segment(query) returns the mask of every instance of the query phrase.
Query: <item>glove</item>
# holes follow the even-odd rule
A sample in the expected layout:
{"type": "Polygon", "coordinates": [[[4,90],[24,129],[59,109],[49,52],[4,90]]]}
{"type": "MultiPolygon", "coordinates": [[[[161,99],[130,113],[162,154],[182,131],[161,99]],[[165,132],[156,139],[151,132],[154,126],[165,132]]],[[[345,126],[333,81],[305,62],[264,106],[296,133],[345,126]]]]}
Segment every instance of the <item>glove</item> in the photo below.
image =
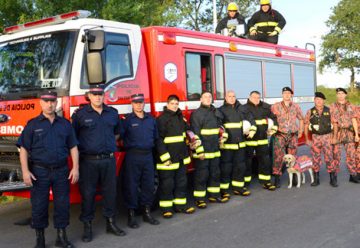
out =
{"type": "Polygon", "coordinates": [[[196,139],[196,140],[190,143],[190,149],[194,150],[200,146],[201,144],[201,140],[200,139],[196,139]]]}
{"type": "Polygon", "coordinates": [[[275,134],[276,132],[277,134],[278,128],[277,126],[273,126],[269,132],[270,137],[271,136],[275,134]]]}
{"type": "Polygon", "coordinates": [[[278,35],[278,32],[274,30],[273,32],[272,30],[272,32],[267,35],[269,36],[274,36],[278,35]]]}
{"type": "Polygon", "coordinates": [[[254,136],[256,132],[257,131],[251,130],[250,131],[247,137],[250,139],[252,139],[254,136]]]}
{"type": "Polygon", "coordinates": [[[171,160],[168,160],[164,162],[163,165],[166,166],[170,166],[172,164],[171,160]]]}
{"type": "Polygon", "coordinates": [[[257,34],[257,30],[255,29],[251,31],[250,34],[252,36],[258,35],[257,34]]]}

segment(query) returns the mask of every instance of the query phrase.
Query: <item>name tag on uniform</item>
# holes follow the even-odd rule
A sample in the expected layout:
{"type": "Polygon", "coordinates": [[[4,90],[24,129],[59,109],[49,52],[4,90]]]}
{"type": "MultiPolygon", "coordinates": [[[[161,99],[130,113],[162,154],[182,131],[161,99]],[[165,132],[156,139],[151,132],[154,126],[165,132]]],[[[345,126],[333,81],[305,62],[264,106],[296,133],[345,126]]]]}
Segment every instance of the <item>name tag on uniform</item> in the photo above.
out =
{"type": "Polygon", "coordinates": [[[93,119],[85,119],[84,122],[87,123],[93,122],[93,119]]]}
{"type": "Polygon", "coordinates": [[[42,132],[44,130],[42,129],[37,129],[33,131],[37,133],[38,132],[42,132]]]}
{"type": "Polygon", "coordinates": [[[134,127],[138,127],[140,125],[137,123],[135,123],[130,126],[134,127]]]}

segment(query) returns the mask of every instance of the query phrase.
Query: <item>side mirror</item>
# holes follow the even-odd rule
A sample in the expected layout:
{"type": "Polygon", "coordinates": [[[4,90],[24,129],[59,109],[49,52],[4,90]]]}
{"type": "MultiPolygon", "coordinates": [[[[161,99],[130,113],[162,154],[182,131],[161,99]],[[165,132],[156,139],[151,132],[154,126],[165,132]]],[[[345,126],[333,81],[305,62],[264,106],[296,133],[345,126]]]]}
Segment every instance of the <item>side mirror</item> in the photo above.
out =
{"type": "Polygon", "coordinates": [[[87,66],[88,80],[89,84],[96,84],[105,83],[106,81],[106,77],[103,70],[103,65],[102,56],[101,52],[91,52],[93,53],[88,53],[86,58],[87,60],[87,66]]]}

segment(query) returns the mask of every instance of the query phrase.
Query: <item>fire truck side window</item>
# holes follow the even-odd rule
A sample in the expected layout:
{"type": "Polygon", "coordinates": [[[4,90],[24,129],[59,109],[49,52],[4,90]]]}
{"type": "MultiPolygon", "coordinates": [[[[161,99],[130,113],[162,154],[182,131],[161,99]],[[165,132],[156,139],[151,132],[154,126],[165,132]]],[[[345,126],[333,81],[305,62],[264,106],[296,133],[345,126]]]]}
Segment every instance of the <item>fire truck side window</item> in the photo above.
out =
{"type": "Polygon", "coordinates": [[[216,55],[215,58],[215,68],[216,94],[216,99],[224,99],[224,60],[222,56],[218,55],[216,55]]]}
{"type": "Polygon", "coordinates": [[[187,96],[188,100],[199,100],[200,96],[203,91],[207,91],[212,92],[211,81],[212,83],[211,72],[211,56],[207,54],[186,53],[186,68],[187,90],[187,96]]]}
{"type": "Polygon", "coordinates": [[[306,65],[294,64],[293,68],[294,82],[294,96],[312,96],[314,95],[316,82],[315,81],[315,72],[316,74],[315,66],[311,65],[306,65]]]}
{"type": "Polygon", "coordinates": [[[291,68],[290,64],[281,63],[269,62],[265,62],[265,69],[266,91],[266,97],[277,97],[281,94],[281,90],[284,86],[288,86],[291,87],[291,68]]]}
{"type": "Polygon", "coordinates": [[[236,94],[237,98],[243,99],[247,99],[251,91],[256,90],[262,93],[262,72],[261,61],[253,60],[247,60],[244,58],[236,56],[226,56],[225,67],[226,90],[233,90],[236,94]]]}

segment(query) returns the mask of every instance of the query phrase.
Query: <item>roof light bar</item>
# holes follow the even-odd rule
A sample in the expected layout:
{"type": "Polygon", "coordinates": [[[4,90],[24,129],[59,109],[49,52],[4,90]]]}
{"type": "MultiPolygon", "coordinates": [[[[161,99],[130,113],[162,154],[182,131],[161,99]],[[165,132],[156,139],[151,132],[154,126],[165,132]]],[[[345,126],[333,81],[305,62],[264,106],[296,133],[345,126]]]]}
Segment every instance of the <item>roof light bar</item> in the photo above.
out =
{"type": "Polygon", "coordinates": [[[4,33],[7,34],[13,33],[25,30],[25,29],[29,29],[42,26],[64,23],[65,21],[80,18],[85,18],[90,16],[91,12],[90,11],[82,10],[77,10],[79,11],[74,11],[67,13],[62,14],[51,17],[46,18],[39,20],[22,24],[12,26],[4,28],[4,33]]]}

